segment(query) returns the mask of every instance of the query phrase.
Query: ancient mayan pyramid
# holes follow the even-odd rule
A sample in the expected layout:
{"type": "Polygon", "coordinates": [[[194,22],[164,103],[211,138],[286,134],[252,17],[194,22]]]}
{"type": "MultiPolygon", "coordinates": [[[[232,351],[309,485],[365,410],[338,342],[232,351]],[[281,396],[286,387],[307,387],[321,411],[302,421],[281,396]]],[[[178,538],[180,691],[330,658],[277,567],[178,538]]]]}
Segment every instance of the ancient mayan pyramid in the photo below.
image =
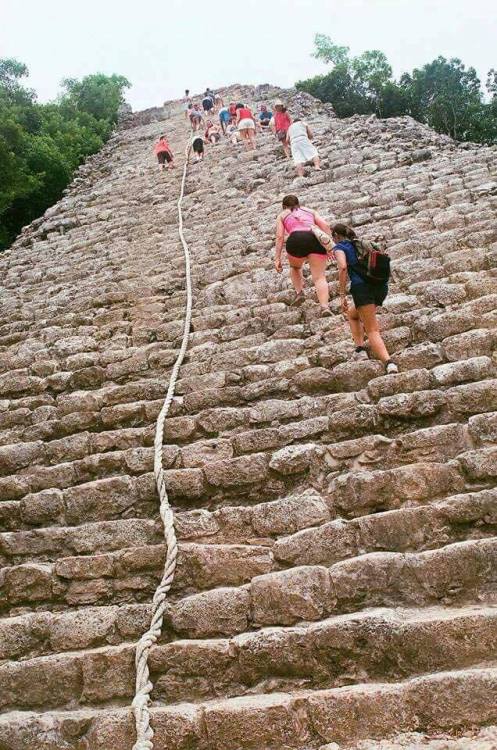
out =
{"type": "MultiPolygon", "coordinates": [[[[190,167],[184,204],[186,235],[192,251],[195,305],[190,346],[166,429],[163,454],[180,543],[180,556],[161,641],[151,655],[156,750],[464,749],[493,750],[497,743],[497,558],[497,382],[495,378],[497,229],[497,149],[453,142],[410,119],[334,118],[331,108],[299,93],[241,87],[235,94],[254,104],[279,93],[314,127],[325,170],[294,181],[293,167],[270,136],[259,135],[256,153],[243,153],[227,143],[208,149],[204,165],[190,167]],[[310,282],[304,306],[293,309],[288,279],[273,272],[273,229],[282,196],[291,191],[329,218],[348,219],[366,235],[387,235],[395,276],[381,322],[402,374],[387,377],[375,361],[351,362],[352,342],[335,300],[335,317],[320,320],[310,282]]],[[[178,103],[130,116],[102,151],[81,168],[63,199],[25,230],[0,260],[0,512],[3,529],[0,544],[0,750],[130,750],[133,744],[134,645],[148,625],[150,603],[166,557],[152,472],[153,432],[181,335],[185,295],[182,247],[178,241],[176,206],[181,172],[159,174],[151,146],[166,129],[180,163],[188,132],[178,103]]],[[[337,295],[336,271],[330,269],[330,289],[337,295]]]]}

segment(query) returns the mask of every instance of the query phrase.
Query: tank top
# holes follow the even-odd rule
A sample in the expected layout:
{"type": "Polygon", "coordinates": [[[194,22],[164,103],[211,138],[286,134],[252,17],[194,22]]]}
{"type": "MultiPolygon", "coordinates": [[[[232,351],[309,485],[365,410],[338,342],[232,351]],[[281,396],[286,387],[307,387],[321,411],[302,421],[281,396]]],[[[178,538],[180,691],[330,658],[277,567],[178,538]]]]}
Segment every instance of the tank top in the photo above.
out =
{"type": "Polygon", "coordinates": [[[276,111],[273,116],[274,117],[275,131],[287,131],[290,125],[290,118],[287,112],[280,112],[276,111]]]}
{"type": "Polygon", "coordinates": [[[315,222],[313,213],[308,210],[299,207],[286,216],[283,220],[283,225],[287,233],[290,234],[295,231],[310,231],[315,222]]]}
{"type": "Polygon", "coordinates": [[[251,110],[247,108],[241,108],[238,110],[239,114],[240,120],[247,119],[253,119],[253,116],[251,110]]]}

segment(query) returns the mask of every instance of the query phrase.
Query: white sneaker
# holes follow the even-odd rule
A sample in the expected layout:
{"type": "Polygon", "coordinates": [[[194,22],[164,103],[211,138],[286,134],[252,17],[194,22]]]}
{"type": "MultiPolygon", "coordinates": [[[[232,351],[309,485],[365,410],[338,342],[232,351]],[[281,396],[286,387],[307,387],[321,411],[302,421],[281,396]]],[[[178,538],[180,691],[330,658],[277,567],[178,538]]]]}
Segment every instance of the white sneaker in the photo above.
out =
{"type": "Polygon", "coordinates": [[[389,360],[386,364],[385,369],[386,367],[386,374],[397,374],[399,371],[398,366],[391,360],[389,360]]]}

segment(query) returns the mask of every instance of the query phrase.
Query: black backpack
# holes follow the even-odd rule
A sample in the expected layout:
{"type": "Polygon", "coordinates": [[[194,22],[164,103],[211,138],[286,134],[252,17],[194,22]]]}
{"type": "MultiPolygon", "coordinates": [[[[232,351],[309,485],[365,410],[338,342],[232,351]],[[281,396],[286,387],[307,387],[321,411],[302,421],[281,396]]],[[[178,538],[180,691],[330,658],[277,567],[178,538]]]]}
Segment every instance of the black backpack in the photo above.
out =
{"type": "Polygon", "coordinates": [[[369,283],[378,284],[382,284],[387,283],[390,277],[390,258],[380,243],[366,240],[354,239],[352,242],[356,251],[358,262],[350,266],[359,276],[369,283]]]}

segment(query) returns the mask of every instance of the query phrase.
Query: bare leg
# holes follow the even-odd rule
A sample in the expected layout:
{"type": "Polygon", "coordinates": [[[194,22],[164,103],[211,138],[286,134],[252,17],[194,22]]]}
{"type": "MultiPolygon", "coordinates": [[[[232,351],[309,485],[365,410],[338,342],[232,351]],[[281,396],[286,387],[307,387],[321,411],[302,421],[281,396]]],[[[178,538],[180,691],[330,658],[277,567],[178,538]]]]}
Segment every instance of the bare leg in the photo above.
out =
{"type": "Polygon", "coordinates": [[[321,171],[320,162],[319,156],[318,156],[313,159],[313,162],[316,170],[321,171]]]}
{"type": "Polygon", "coordinates": [[[256,148],[256,131],[250,128],[249,133],[249,139],[251,147],[255,150],[256,148]]]}
{"type": "Polygon", "coordinates": [[[298,176],[304,176],[304,164],[300,164],[296,165],[296,171],[298,176]]]}
{"type": "Polygon", "coordinates": [[[290,277],[295,290],[297,294],[302,293],[304,282],[302,271],[302,269],[305,259],[300,259],[287,256],[289,261],[290,267],[290,277]]]}
{"type": "Polygon", "coordinates": [[[329,303],[329,292],[328,285],[325,274],[327,261],[327,256],[318,254],[310,254],[308,258],[311,271],[311,275],[315,286],[319,302],[322,308],[328,309],[329,303]]]}
{"type": "Polygon", "coordinates": [[[376,314],[376,309],[374,304],[359,306],[358,313],[368,337],[368,340],[372,351],[378,359],[384,363],[388,362],[390,357],[382,338],[379,330],[379,326],[376,314]]]}
{"type": "Polygon", "coordinates": [[[357,310],[354,306],[351,306],[348,311],[348,318],[349,324],[351,331],[352,336],[356,346],[364,346],[364,329],[357,310]]]}

